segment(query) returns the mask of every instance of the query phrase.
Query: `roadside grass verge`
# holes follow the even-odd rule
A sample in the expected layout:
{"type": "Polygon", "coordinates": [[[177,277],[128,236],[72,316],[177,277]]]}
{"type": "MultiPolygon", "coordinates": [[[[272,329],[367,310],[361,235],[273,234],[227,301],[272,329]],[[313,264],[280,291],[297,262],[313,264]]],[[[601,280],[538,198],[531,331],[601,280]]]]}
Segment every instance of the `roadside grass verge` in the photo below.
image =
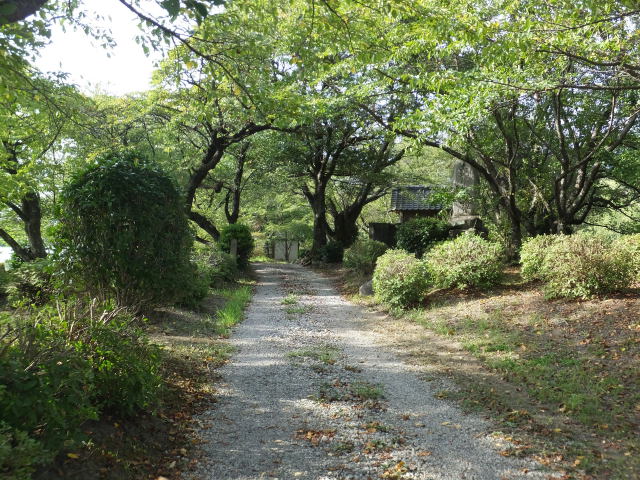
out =
{"type": "MultiPolygon", "coordinates": [[[[505,455],[531,456],[550,467],[566,472],[566,479],[619,479],[640,478],[640,314],[640,291],[634,290],[610,297],[590,300],[546,300],[537,285],[523,283],[516,272],[510,271],[504,283],[489,291],[469,290],[442,290],[429,296],[421,308],[403,313],[385,311],[389,315],[380,318],[378,327],[406,352],[414,362],[423,364],[432,374],[447,376],[454,381],[451,389],[438,392],[437,397],[458,401],[466,409],[492,415],[498,435],[508,438],[515,446],[501,453],[505,455]]],[[[371,299],[357,296],[353,284],[337,276],[343,292],[359,303],[377,310],[382,308],[371,299]]]]}
{"type": "Polygon", "coordinates": [[[252,296],[252,288],[248,285],[242,285],[237,288],[213,290],[212,294],[223,298],[226,300],[223,307],[216,311],[213,322],[216,333],[226,338],[230,335],[231,328],[241,321],[243,317],[245,309],[252,296]]]}

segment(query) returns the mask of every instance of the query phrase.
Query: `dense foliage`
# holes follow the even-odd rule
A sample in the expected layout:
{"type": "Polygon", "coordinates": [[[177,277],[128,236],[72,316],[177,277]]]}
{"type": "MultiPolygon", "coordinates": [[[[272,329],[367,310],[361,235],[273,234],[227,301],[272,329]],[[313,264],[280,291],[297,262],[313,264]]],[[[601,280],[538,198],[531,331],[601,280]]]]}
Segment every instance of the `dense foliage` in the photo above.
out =
{"type": "Polygon", "coordinates": [[[352,269],[366,275],[372,274],[375,268],[377,259],[389,249],[386,244],[367,238],[363,239],[359,239],[348,249],[344,252],[344,263],[345,267],[352,269]]]}
{"type": "Polygon", "coordinates": [[[429,285],[429,277],[425,264],[413,255],[405,251],[393,248],[378,258],[373,277],[373,286],[375,297],[383,303],[393,308],[405,308],[417,304],[424,296],[429,285]]]}
{"type": "Polygon", "coordinates": [[[49,460],[61,450],[75,446],[82,438],[81,426],[86,420],[96,419],[101,412],[132,414],[141,408],[148,407],[155,403],[160,383],[158,372],[160,359],[158,350],[147,343],[145,336],[130,316],[114,311],[105,311],[100,317],[92,317],[92,312],[69,303],[65,312],[46,307],[34,316],[18,318],[3,314],[1,327],[12,342],[5,343],[0,356],[0,375],[3,387],[0,391],[0,471],[12,478],[27,480],[38,464],[49,460]]]}
{"type": "Polygon", "coordinates": [[[473,234],[463,234],[456,238],[436,246],[426,255],[425,260],[435,286],[443,288],[455,287],[462,288],[469,286],[480,287],[488,287],[496,284],[501,277],[503,267],[501,247],[473,234]]]}
{"type": "Polygon", "coordinates": [[[520,259],[522,268],[521,273],[525,280],[542,280],[542,269],[550,247],[557,241],[562,239],[562,236],[552,235],[540,235],[529,239],[525,241],[520,252],[520,259]]]}
{"type": "Polygon", "coordinates": [[[139,308],[152,305],[169,304],[179,299],[193,276],[189,258],[192,238],[184,211],[184,204],[172,180],[156,166],[134,153],[113,153],[100,158],[88,168],[75,176],[63,191],[58,238],[60,255],[68,272],[79,279],[90,294],[104,299],[111,298],[119,305],[139,308]]]}
{"type": "Polygon", "coordinates": [[[633,278],[636,259],[630,250],[623,248],[618,248],[609,236],[600,235],[578,234],[559,238],[549,247],[542,263],[541,276],[545,283],[544,290],[547,297],[567,297],[588,298],[593,296],[621,290],[629,286],[633,278]]]}
{"type": "Polygon", "coordinates": [[[321,260],[326,263],[339,263],[343,261],[344,253],[344,248],[341,242],[331,240],[325,245],[321,247],[319,251],[321,260]]]}
{"type": "Polygon", "coordinates": [[[640,284],[640,234],[635,234],[631,235],[624,235],[620,237],[613,243],[612,247],[614,250],[622,255],[627,255],[631,263],[632,275],[632,281],[636,283],[640,284]]]}
{"type": "Polygon", "coordinates": [[[640,186],[638,91],[640,83],[638,7],[630,1],[544,2],[453,2],[446,0],[386,0],[379,2],[280,0],[233,0],[208,15],[217,0],[157,0],[159,15],[141,13],[142,0],[122,2],[142,19],[139,39],[144,48],[167,46],[150,91],[119,98],[103,94],[84,95],[61,73],[43,74],[30,64],[58,21],[78,26],[105,45],[112,44],[100,18],[90,26],[91,8],[86,0],[21,2],[9,0],[0,3],[0,238],[20,264],[0,280],[0,295],[6,291],[12,308],[0,349],[0,473],[22,477],[77,433],[78,425],[106,408],[125,415],[152,404],[158,382],[158,352],[125,317],[101,322],[83,312],[77,324],[50,314],[53,303],[62,313],[73,304],[129,307],[131,311],[178,302],[195,308],[211,288],[235,279],[238,267],[246,267],[256,240],[283,239],[300,242],[314,261],[342,262],[361,273],[373,273],[377,298],[392,307],[406,307],[419,303],[427,287],[492,286],[499,280],[503,256],[521,260],[523,278],[541,280],[548,296],[587,297],[619,290],[640,281],[640,242],[638,234],[613,238],[574,234],[584,226],[636,234],[640,224],[640,186]],[[359,239],[373,222],[398,222],[388,210],[388,192],[393,186],[427,184],[466,204],[482,221],[499,245],[466,235],[447,242],[448,224],[436,219],[415,219],[398,227],[398,246],[418,256],[359,239]],[[453,162],[469,168],[469,186],[450,181],[453,162]],[[238,260],[229,256],[231,238],[238,240],[238,260]],[[193,256],[192,237],[207,251],[193,256]],[[70,325],[83,326],[81,337],[70,325]]]}
{"type": "Polygon", "coordinates": [[[447,239],[450,227],[447,222],[438,218],[430,217],[416,218],[400,224],[396,233],[397,247],[415,254],[419,259],[432,247],[437,243],[447,239]]]}
{"type": "Polygon", "coordinates": [[[231,253],[231,242],[234,238],[237,242],[237,256],[238,265],[242,268],[246,268],[250,257],[254,249],[255,244],[250,230],[248,226],[241,224],[229,224],[222,230],[219,241],[219,245],[222,250],[227,253],[231,253]]]}

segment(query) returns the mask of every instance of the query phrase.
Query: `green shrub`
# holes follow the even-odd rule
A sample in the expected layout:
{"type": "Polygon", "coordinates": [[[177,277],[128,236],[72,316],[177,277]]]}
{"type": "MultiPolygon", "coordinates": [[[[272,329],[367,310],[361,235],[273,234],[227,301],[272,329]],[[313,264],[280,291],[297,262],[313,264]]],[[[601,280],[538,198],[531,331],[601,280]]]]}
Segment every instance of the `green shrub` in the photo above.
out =
{"type": "Polygon", "coordinates": [[[99,409],[122,415],[130,415],[154,404],[161,384],[159,372],[161,359],[159,347],[149,343],[145,334],[140,329],[131,327],[131,318],[118,316],[107,324],[96,323],[90,328],[85,341],[78,343],[78,349],[88,361],[93,370],[93,381],[92,398],[94,403],[99,409]]]}
{"type": "Polygon", "coordinates": [[[632,278],[632,282],[640,284],[640,234],[634,234],[630,235],[624,235],[620,237],[614,242],[613,247],[614,249],[624,255],[628,255],[629,261],[631,262],[632,278]]]}
{"type": "Polygon", "coordinates": [[[102,299],[115,299],[118,305],[140,308],[173,303],[181,297],[193,277],[189,262],[192,239],[182,199],[173,181],[155,165],[131,153],[115,153],[100,159],[75,177],[64,188],[61,196],[60,225],[57,234],[59,254],[64,264],[64,269],[92,295],[102,299]]]}
{"type": "Polygon", "coordinates": [[[208,266],[192,263],[190,267],[192,272],[190,281],[185,286],[181,296],[176,303],[177,305],[192,309],[196,309],[209,292],[208,266]]]}
{"type": "Polygon", "coordinates": [[[217,287],[220,283],[231,282],[236,280],[238,273],[238,266],[236,260],[229,254],[217,249],[213,249],[210,254],[207,260],[208,267],[207,272],[208,281],[211,287],[217,287]]]}
{"type": "Polygon", "coordinates": [[[429,270],[432,276],[435,286],[442,288],[458,287],[463,288],[468,286],[483,287],[491,286],[497,283],[501,277],[503,265],[501,247],[473,234],[463,234],[456,238],[436,246],[429,251],[425,258],[429,270]]]}
{"type": "Polygon", "coordinates": [[[393,308],[405,308],[417,303],[423,298],[425,291],[429,285],[428,273],[423,262],[417,259],[414,255],[398,249],[391,249],[378,258],[373,276],[373,287],[376,299],[393,308]]]}
{"type": "Polygon", "coordinates": [[[577,234],[569,236],[562,236],[550,246],[544,260],[541,271],[541,275],[545,282],[545,294],[549,297],[568,297],[587,298],[597,295],[617,291],[630,285],[633,275],[633,258],[628,250],[615,248],[615,243],[608,237],[597,235],[577,234]]]}
{"type": "Polygon", "coordinates": [[[81,425],[89,419],[95,419],[104,410],[121,414],[131,414],[154,403],[161,382],[159,374],[160,354],[158,347],[149,344],[143,332],[134,326],[132,317],[114,311],[107,311],[98,316],[96,303],[90,309],[85,305],[71,302],[58,305],[58,309],[44,308],[30,316],[19,317],[6,314],[0,315],[0,329],[3,334],[0,340],[0,477],[5,478],[26,479],[36,465],[52,458],[63,449],[72,447],[82,438],[81,425]]]}
{"type": "Polygon", "coordinates": [[[237,244],[238,266],[243,269],[248,266],[249,259],[254,248],[254,241],[248,226],[241,224],[229,224],[222,229],[218,245],[223,252],[230,253],[231,243],[232,238],[237,240],[237,244]]]}
{"type": "Polygon", "coordinates": [[[550,246],[563,237],[562,236],[554,235],[540,235],[528,239],[523,244],[520,251],[521,271],[522,277],[526,280],[542,280],[542,267],[550,246]]]}
{"type": "Polygon", "coordinates": [[[13,428],[5,423],[0,423],[0,478],[8,480],[30,480],[38,465],[51,460],[52,455],[37,441],[29,436],[26,432],[13,428]]]}
{"type": "Polygon", "coordinates": [[[0,263],[0,298],[6,295],[10,285],[11,277],[10,273],[6,271],[4,263],[0,263]]]}
{"type": "Polygon", "coordinates": [[[344,249],[341,243],[336,241],[330,240],[326,245],[321,248],[320,252],[320,258],[322,262],[327,263],[339,263],[343,261],[344,253],[344,249]]]}
{"type": "Polygon", "coordinates": [[[8,316],[3,316],[4,327],[14,330],[14,342],[4,344],[0,361],[0,422],[12,428],[26,433],[41,444],[43,448],[54,453],[76,439],[80,425],[88,419],[97,418],[97,409],[92,403],[93,372],[89,363],[69,342],[66,333],[66,327],[47,318],[20,321],[8,316]]]}
{"type": "Polygon", "coordinates": [[[436,244],[447,239],[450,228],[449,224],[441,219],[430,217],[416,218],[399,225],[396,233],[397,247],[415,254],[419,259],[431,248],[436,244]]]}
{"type": "Polygon", "coordinates": [[[344,252],[344,266],[357,271],[363,274],[369,275],[374,271],[377,258],[384,254],[389,249],[386,244],[367,238],[363,239],[359,239],[348,249],[344,252]]]}
{"type": "Polygon", "coordinates": [[[51,276],[52,266],[51,258],[33,260],[30,262],[23,262],[8,272],[9,282],[7,289],[7,293],[11,303],[17,306],[29,306],[27,305],[42,306],[51,300],[55,292],[52,275],[51,276]]]}

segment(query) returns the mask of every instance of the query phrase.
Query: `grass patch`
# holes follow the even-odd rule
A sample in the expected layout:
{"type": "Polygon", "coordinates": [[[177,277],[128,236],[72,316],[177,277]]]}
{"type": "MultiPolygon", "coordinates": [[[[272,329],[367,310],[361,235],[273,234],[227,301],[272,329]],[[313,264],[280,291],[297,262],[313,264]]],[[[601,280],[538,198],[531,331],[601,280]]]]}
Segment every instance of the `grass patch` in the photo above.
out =
{"type": "Polygon", "coordinates": [[[313,306],[311,305],[289,305],[285,308],[285,312],[289,315],[304,314],[313,311],[313,306]]]}
{"type": "Polygon", "coordinates": [[[226,299],[224,306],[216,312],[213,321],[215,332],[222,337],[229,337],[231,328],[241,321],[244,315],[244,311],[251,298],[252,292],[251,287],[246,284],[235,289],[228,289],[216,290],[213,293],[226,299]]]}
{"type": "Polygon", "coordinates": [[[299,302],[299,298],[295,293],[290,293],[280,302],[284,305],[295,305],[299,302]]]}
{"type": "Polygon", "coordinates": [[[373,384],[366,382],[354,382],[351,386],[352,395],[362,400],[378,400],[384,398],[384,394],[383,390],[381,386],[377,384],[373,384]]]}
{"type": "Polygon", "coordinates": [[[316,400],[327,403],[342,401],[346,401],[363,402],[375,406],[375,402],[384,398],[383,388],[379,385],[361,381],[350,383],[343,382],[338,380],[331,383],[328,382],[321,385],[316,400]]]}
{"type": "Polygon", "coordinates": [[[329,345],[322,345],[317,347],[306,349],[292,351],[287,354],[288,357],[293,358],[308,358],[322,363],[328,365],[334,365],[341,354],[341,352],[339,348],[329,345]]]}

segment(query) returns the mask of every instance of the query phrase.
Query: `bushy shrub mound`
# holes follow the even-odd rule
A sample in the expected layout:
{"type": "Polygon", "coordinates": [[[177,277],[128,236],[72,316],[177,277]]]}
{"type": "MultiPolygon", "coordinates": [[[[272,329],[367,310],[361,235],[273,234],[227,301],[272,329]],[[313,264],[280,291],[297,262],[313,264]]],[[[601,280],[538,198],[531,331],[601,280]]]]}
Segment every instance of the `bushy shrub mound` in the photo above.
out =
{"type": "Polygon", "coordinates": [[[248,226],[241,224],[229,224],[224,227],[221,232],[220,238],[218,243],[220,248],[223,252],[230,253],[232,239],[236,239],[237,241],[238,266],[243,269],[247,267],[249,262],[249,259],[254,248],[254,241],[248,226]]]}
{"type": "Polygon", "coordinates": [[[373,287],[376,299],[393,308],[405,308],[417,303],[423,298],[425,291],[429,285],[428,273],[423,262],[404,250],[394,249],[388,251],[377,259],[373,277],[373,287]]]}
{"type": "Polygon", "coordinates": [[[331,240],[320,250],[320,255],[322,262],[327,263],[339,263],[343,261],[344,253],[344,249],[341,243],[336,241],[331,240]]]}
{"type": "Polygon", "coordinates": [[[143,331],[132,326],[129,318],[118,317],[105,326],[100,323],[92,325],[86,338],[78,344],[78,349],[88,361],[93,371],[93,402],[99,409],[122,415],[129,415],[154,404],[161,384],[161,378],[159,374],[160,360],[160,351],[158,346],[149,343],[143,331]]]}
{"type": "Polygon", "coordinates": [[[130,414],[154,404],[160,383],[160,354],[158,348],[149,344],[141,331],[133,326],[133,318],[113,310],[99,315],[95,304],[90,308],[69,304],[59,312],[43,308],[35,316],[13,317],[7,314],[0,316],[0,328],[11,333],[0,340],[0,471],[2,478],[28,479],[38,464],[51,460],[60,450],[73,447],[80,437],[82,424],[89,419],[96,419],[102,411],[130,414]]]}
{"type": "Polygon", "coordinates": [[[633,260],[630,252],[626,249],[615,248],[615,243],[608,237],[597,235],[577,234],[569,236],[562,236],[550,246],[544,260],[541,271],[541,275],[545,282],[545,294],[549,297],[567,297],[588,298],[596,295],[608,293],[628,287],[631,282],[633,274],[633,260]]]}
{"type": "Polygon", "coordinates": [[[614,250],[618,251],[623,255],[627,255],[630,262],[631,262],[632,278],[631,282],[640,284],[640,234],[635,234],[631,235],[623,235],[614,242],[613,246],[614,250]]]}
{"type": "Polygon", "coordinates": [[[449,224],[441,219],[429,217],[413,219],[401,224],[396,231],[397,247],[415,254],[419,259],[431,248],[436,244],[447,239],[450,228],[449,224]]]}
{"type": "Polygon", "coordinates": [[[363,239],[359,239],[348,249],[344,252],[344,266],[357,271],[363,274],[368,275],[374,271],[377,259],[388,250],[388,246],[384,243],[367,238],[363,239]]]}
{"type": "Polygon", "coordinates": [[[229,282],[236,280],[238,273],[238,265],[234,258],[229,254],[217,249],[213,249],[210,253],[207,260],[207,279],[208,277],[210,287],[217,287],[220,283],[229,282]]]}
{"type": "Polygon", "coordinates": [[[523,244],[520,251],[521,271],[522,277],[526,280],[542,280],[542,267],[550,246],[560,239],[562,239],[562,235],[540,235],[528,239],[523,244]]]}
{"type": "Polygon", "coordinates": [[[75,280],[79,280],[91,295],[104,299],[115,299],[118,304],[138,308],[173,303],[180,298],[193,277],[189,261],[192,239],[182,199],[172,180],[155,165],[132,153],[120,153],[103,157],[77,176],[63,189],[58,236],[60,254],[66,266],[65,271],[70,272],[75,280]]]}
{"type": "Polygon", "coordinates": [[[426,263],[433,280],[435,286],[442,288],[456,287],[463,288],[468,286],[483,287],[488,287],[497,283],[502,275],[503,264],[502,257],[502,249],[498,244],[492,243],[474,234],[463,234],[456,238],[436,246],[429,251],[425,258],[426,263]]]}

